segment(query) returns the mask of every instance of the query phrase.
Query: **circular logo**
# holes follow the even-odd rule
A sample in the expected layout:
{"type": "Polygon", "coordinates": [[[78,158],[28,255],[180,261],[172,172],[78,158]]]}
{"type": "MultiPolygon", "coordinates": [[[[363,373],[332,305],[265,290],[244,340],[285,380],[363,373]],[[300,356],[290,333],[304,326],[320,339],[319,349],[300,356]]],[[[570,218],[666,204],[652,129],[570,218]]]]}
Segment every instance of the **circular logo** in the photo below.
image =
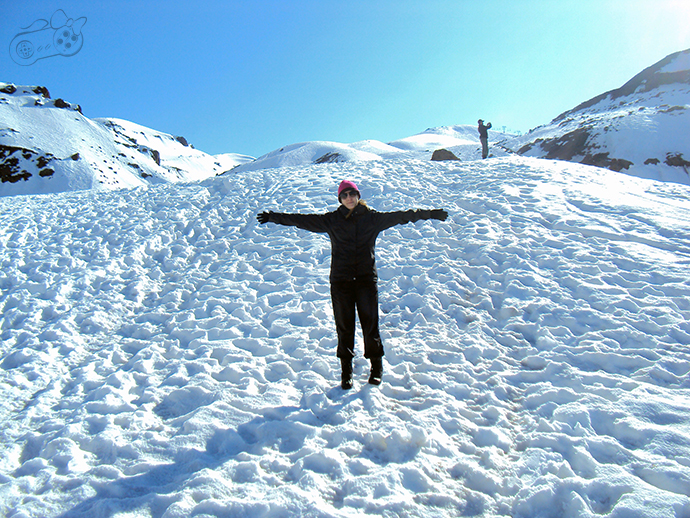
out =
{"type": "Polygon", "coordinates": [[[17,44],[16,48],[16,52],[19,57],[23,59],[29,59],[34,53],[34,47],[32,43],[27,40],[23,40],[17,44]]]}

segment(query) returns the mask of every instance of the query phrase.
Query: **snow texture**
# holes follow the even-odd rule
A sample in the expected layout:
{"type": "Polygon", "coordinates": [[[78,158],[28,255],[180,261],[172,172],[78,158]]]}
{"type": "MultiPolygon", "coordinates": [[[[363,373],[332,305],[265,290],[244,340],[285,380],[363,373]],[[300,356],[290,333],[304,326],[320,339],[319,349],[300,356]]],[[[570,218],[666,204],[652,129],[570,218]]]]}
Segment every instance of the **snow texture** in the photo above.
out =
{"type": "Polygon", "coordinates": [[[430,162],[407,157],[243,171],[194,183],[162,183],[121,190],[98,190],[0,198],[0,515],[8,517],[350,517],[370,515],[424,517],[690,517],[690,188],[566,162],[511,156],[471,162],[430,162]],[[355,388],[341,390],[328,282],[330,244],[324,236],[255,221],[259,210],[317,213],[335,208],[337,184],[346,177],[356,181],[369,205],[379,210],[446,208],[449,220],[419,222],[385,230],[377,242],[382,335],[387,352],[382,386],[367,385],[368,362],[359,356],[355,361],[355,388]]]}

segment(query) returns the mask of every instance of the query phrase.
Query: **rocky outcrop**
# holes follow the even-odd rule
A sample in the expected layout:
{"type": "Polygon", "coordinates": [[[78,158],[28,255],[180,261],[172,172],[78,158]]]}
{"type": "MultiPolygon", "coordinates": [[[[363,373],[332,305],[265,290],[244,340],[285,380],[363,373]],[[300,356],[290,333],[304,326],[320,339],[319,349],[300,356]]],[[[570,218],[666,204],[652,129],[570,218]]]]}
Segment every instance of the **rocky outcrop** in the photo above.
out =
{"type": "Polygon", "coordinates": [[[20,181],[27,181],[36,171],[40,177],[46,177],[54,175],[54,168],[48,167],[55,158],[52,154],[39,154],[32,150],[19,147],[8,146],[0,144],[0,183],[16,183],[20,181]]]}
{"type": "Polygon", "coordinates": [[[332,163],[336,163],[344,161],[344,160],[341,154],[337,152],[329,152],[316,159],[313,163],[316,164],[332,163]]]}
{"type": "Polygon", "coordinates": [[[459,161],[460,159],[452,152],[444,148],[438,149],[433,152],[431,159],[433,161],[445,161],[452,160],[459,161]]]}
{"type": "Polygon", "coordinates": [[[690,49],[668,56],[635,76],[621,87],[597,96],[561,114],[546,125],[533,129],[526,135],[517,138],[508,145],[520,155],[577,162],[644,177],[690,184],[689,163],[682,157],[690,155],[690,141],[686,137],[690,132],[690,49]]]}

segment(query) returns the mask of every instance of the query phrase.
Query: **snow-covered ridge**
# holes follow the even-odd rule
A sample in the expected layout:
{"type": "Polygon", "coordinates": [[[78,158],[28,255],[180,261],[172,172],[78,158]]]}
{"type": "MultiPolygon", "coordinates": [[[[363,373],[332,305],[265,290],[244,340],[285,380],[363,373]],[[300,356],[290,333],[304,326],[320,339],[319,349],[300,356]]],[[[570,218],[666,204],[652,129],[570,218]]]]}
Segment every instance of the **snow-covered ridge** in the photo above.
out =
{"type": "Polygon", "coordinates": [[[89,119],[82,114],[80,107],[59,99],[51,100],[47,88],[18,86],[0,82],[0,195],[30,194],[104,188],[131,188],[158,182],[183,182],[203,180],[251,159],[240,155],[211,156],[190,146],[183,137],[177,137],[117,119],[89,119]]]}
{"type": "Polygon", "coordinates": [[[690,184],[690,72],[690,49],[671,55],[641,72],[620,88],[597,96],[558,116],[549,124],[536,128],[525,135],[505,144],[522,155],[579,162],[606,168],[641,177],[690,184]]]}
{"type": "MultiPolygon", "coordinates": [[[[373,161],[405,158],[429,160],[436,149],[447,148],[462,160],[475,160],[481,156],[477,128],[472,125],[431,128],[419,134],[386,143],[370,140],[346,144],[337,142],[315,141],[288,145],[255,159],[249,156],[231,153],[213,156],[194,149],[185,139],[116,118],[90,119],[84,117],[79,106],[73,106],[61,99],[51,100],[47,88],[0,84],[0,195],[30,194],[104,188],[111,189],[136,187],[158,182],[178,182],[199,181],[218,174],[283,167],[352,161],[373,161]]],[[[491,130],[490,135],[493,142],[505,140],[511,136],[491,130]]],[[[493,156],[504,156],[509,152],[498,145],[494,150],[493,156]]]]}
{"type": "Polygon", "coordinates": [[[366,141],[350,144],[322,141],[311,141],[313,142],[298,143],[286,146],[262,156],[251,162],[239,165],[228,173],[232,174],[243,171],[316,164],[352,161],[364,161],[379,160],[384,156],[391,156],[396,154],[399,150],[386,145],[377,141],[366,141]]]}
{"type": "MultiPolygon", "coordinates": [[[[482,157],[477,127],[470,125],[457,125],[434,128],[430,128],[419,134],[386,143],[375,140],[368,140],[347,144],[319,141],[300,143],[286,146],[262,156],[253,161],[239,165],[227,174],[233,174],[237,172],[282,167],[305,166],[330,162],[369,161],[403,159],[431,160],[434,150],[447,149],[455,154],[460,160],[476,160],[482,157]]],[[[515,137],[490,130],[490,139],[494,144],[515,137]]],[[[493,156],[506,156],[510,151],[498,146],[493,151],[493,156]]]]}

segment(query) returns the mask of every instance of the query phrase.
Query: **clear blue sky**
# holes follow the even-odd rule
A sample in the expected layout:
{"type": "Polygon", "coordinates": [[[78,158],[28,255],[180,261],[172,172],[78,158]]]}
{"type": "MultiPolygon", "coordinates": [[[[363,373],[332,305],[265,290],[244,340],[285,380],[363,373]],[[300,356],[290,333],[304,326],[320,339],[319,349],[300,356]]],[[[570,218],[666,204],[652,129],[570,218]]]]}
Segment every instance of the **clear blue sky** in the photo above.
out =
{"type": "Polygon", "coordinates": [[[596,95],[620,86],[634,75],[673,52],[690,48],[690,3],[686,0],[313,0],[190,0],[36,1],[5,1],[0,8],[0,81],[48,87],[52,96],[82,105],[86,117],[119,117],[168,133],[185,136],[197,148],[212,154],[232,152],[258,156],[288,144],[313,140],[348,142],[371,139],[387,142],[437,126],[474,123],[481,117],[499,127],[525,131],[550,121],[559,114],[596,95]],[[73,57],[55,56],[24,67],[11,60],[8,46],[16,34],[39,18],[49,19],[58,8],[72,18],[86,17],[83,49],[73,57]]]}

